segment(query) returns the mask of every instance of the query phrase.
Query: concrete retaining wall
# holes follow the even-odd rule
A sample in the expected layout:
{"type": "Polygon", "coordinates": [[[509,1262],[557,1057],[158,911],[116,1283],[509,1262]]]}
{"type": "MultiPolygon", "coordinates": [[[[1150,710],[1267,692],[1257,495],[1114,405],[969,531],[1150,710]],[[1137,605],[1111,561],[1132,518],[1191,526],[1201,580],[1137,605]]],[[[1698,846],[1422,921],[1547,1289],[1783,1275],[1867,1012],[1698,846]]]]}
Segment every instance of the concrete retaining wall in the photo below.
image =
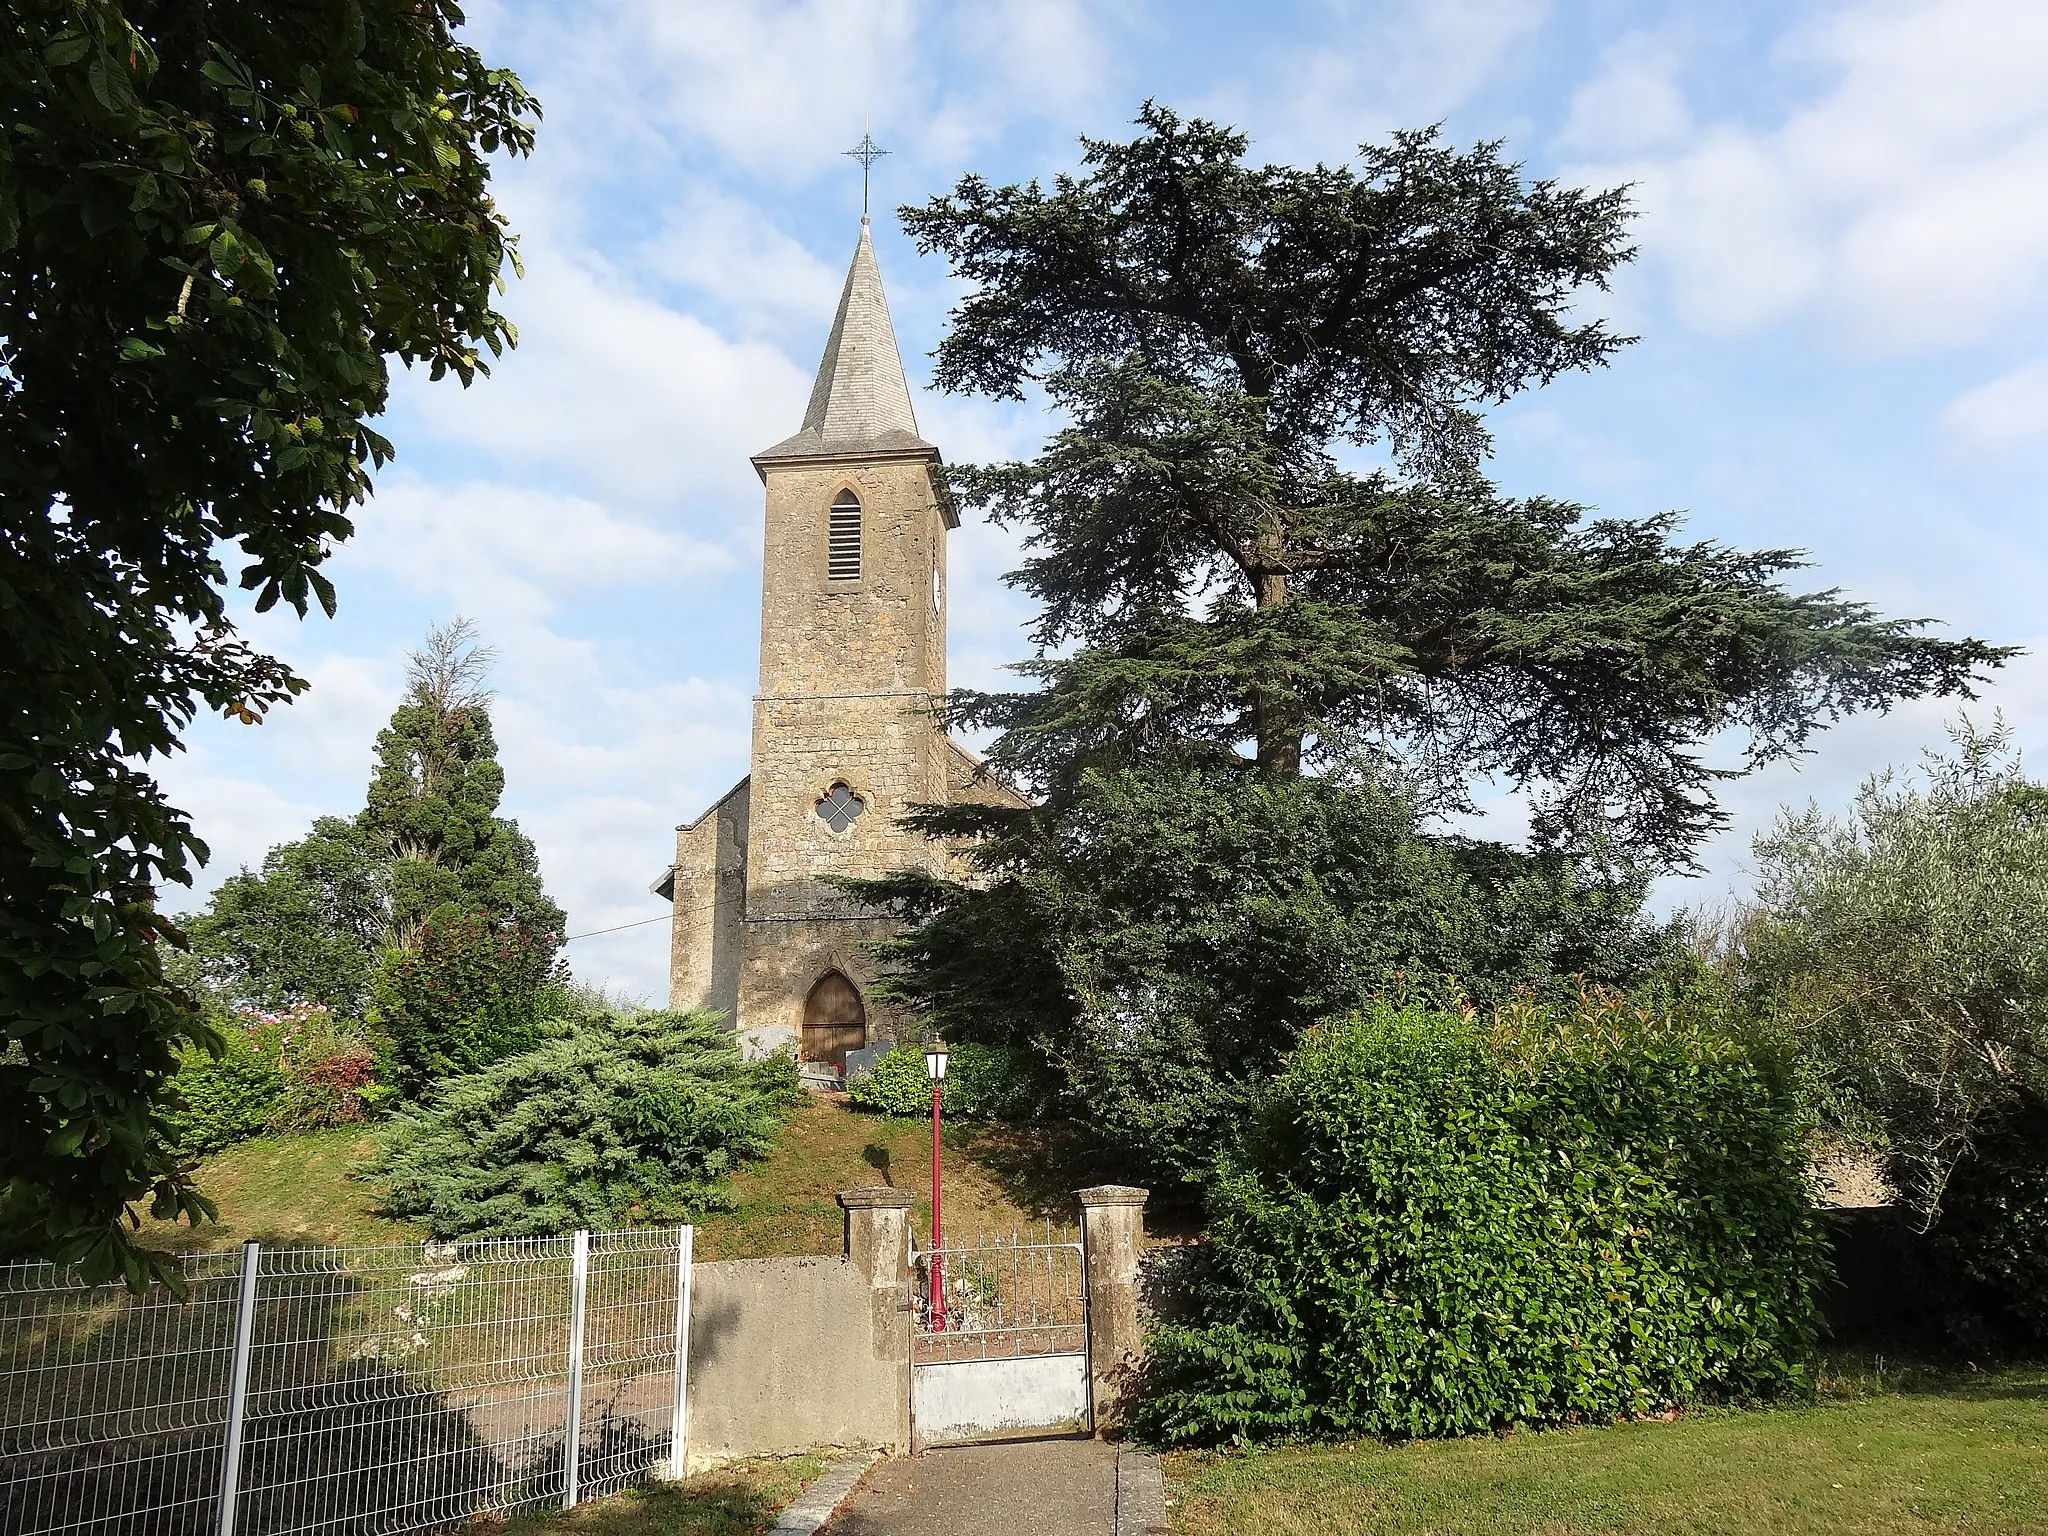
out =
{"type": "Polygon", "coordinates": [[[877,1357],[868,1279],[843,1258],[817,1258],[707,1262],[694,1267],[689,1386],[689,1465],[693,1469],[745,1456],[799,1451],[824,1446],[896,1448],[907,1386],[902,1350],[877,1357]]]}
{"type": "Polygon", "coordinates": [[[913,1414],[918,1446],[981,1438],[1027,1429],[1036,1433],[1085,1432],[1088,1426],[1090,1384],[1085,1353],[1019,1357],[931,1362],[914,1367],[913,1414]]]}
{"type": "MultiPolygon", "coordinates": [[[[914,1198],[910,1191],[880,1186],[842,1191],[837,1198],[845,1212],[844,1257],[703,1262],[693,1268],[688,1395],[688,1466],[693,1470],[741,1457],[837,1446],[908,1452],[912,1433],[910,1211],[914,1198]]],[[[1089,1353],[1028,1361],[974,1362],[919,1383],[922,1414],[958,1433],[1077,1421],[1103,1423],[1112,1412],[1138,1351],[1136,1261],[1145,1191],[1105,1186],[1080,1192],[1089,1298],[1089,1353]]]]}

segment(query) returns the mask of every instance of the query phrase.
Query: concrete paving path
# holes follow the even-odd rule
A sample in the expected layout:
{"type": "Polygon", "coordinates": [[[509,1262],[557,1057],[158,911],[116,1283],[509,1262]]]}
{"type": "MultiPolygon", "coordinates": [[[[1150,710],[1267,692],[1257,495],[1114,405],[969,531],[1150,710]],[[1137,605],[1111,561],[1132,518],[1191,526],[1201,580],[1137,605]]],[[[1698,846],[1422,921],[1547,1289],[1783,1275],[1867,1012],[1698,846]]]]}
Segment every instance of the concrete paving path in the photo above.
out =
{"type": "Polygon", "coordinates": [[[1111,1536],[1116,1534],[1117,1447],[1093,1439],[1063,1437],[937,1448],[913,1457],[890,1458],[878,1463],[840,1507],[820,1536],[1111,1536]]]}

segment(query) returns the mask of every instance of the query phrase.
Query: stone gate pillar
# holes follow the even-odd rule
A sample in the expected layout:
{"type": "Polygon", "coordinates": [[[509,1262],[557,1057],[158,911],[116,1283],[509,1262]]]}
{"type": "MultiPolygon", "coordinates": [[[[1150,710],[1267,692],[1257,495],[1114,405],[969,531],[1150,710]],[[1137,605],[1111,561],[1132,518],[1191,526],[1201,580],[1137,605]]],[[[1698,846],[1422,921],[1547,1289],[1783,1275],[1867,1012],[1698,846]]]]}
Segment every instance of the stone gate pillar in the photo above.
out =
{"type": "Polygon", "coordinates": [[[906,1452],[911,1444],[910,1387],[912,1288],[909,1217],[916,1196],[909,1190],[875,1186],[842,1191],[836,1197],[845,1214],[844,1236],[845,1258],[852,1269],[867,1281],[870,1301],[870,1330],[875,1362],[901,1385],[895,1393],[897,1416],[894,1442],[883,1449],[906,1452]]]}
{"type": "Polygon", "coordinates": [[[1148,1191],[1141,1188],[1109,1185],[1077,1190],[1082,1212],[1082,1239],[1088,1298],[1088,1333],[1091,1392],[1098,1431],[1114,1421],[1117,1405],[1142,1354],[1138,1304],[1138,1262],[1142,1251],[1143,1211],[1148,1191]]]}

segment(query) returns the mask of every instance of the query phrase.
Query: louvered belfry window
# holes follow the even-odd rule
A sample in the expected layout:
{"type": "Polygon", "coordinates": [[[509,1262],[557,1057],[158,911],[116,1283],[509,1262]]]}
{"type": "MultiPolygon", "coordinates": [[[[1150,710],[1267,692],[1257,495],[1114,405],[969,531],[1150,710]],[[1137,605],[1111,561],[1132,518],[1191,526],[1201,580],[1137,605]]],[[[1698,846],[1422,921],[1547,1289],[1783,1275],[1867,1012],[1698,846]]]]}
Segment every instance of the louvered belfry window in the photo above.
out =
{"type": "Polygon", "coordinates": [[[858,580],[861,574],[861,531],[862,509],[858,499],[851,490],[841,492],[830,508],[828,531],[828,579],[835,582],[858,580]]]}

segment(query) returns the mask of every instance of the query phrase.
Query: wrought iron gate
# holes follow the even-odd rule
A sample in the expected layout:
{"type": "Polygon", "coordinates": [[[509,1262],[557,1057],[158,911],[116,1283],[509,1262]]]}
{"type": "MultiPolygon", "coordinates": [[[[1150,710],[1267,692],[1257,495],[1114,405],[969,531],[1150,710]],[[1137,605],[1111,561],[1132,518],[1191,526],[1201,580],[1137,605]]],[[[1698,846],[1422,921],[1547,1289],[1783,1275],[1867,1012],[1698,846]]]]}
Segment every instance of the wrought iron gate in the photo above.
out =
{"type": "Polygon", "coordinates": [[[911,1389],[914,1442],[919,1446],[1031,1431],[1092,1430],[1088,1355],[1088,1304],[1083,1246],[1077,1233],[1045,1226],[1036,1233],[987,1236],[915,1254],[918,1275],[911,1389]]]}

